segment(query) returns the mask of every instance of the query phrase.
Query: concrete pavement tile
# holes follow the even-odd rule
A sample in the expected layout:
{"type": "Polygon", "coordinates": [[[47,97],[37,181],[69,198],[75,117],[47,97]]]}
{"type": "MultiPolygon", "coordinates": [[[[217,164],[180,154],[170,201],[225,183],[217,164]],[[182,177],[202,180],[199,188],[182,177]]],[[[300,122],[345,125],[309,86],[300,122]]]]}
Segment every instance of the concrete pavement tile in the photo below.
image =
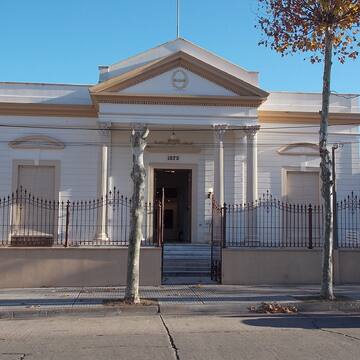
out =
{"type": "Polygon", "coordinates": [[[198,297],[194,292],[194,291],[187,286],[175,285],[167,285],[169,286],[158,288],[153,291],[149,290],[146,294],[146,297],[151,298],[157,298],[160,304],[172,303],[173,304],[194,304],[201,303],[201,301],[198,297]]]}
{"type": "Polygon", "coordinates": [[[296,316],[250,317],[246,318],[236,317],[195,317],[172,317],[164,316],[167,325],[179,350],[180,359],[208,360],[217,359],[269,360],[290,359],[326,359],[337,360],[341,358],[352,360],[358,359],[358,343],[349,338],[320,331],[313,326],[312,319],[296,316]]]}
{"type": "Polygon", "coordinates": [[[118,317],[114,318],[66,318],[7,321],[2,321],[2,325],[6,324],[6,328],[0,325],[0,338],[4,339],[1,344],[0,359],[2,354],[15,352],[19,354],[24,353],[29,354],[30,359],[113,359],[172,359],[172,351],[162,324],[159,317],[133,317],[122,318],[120,322],[118,317]]]}
{"type": "Polygon", "coordinates": [[[244,302],[259,302],[268,301],[272,302],[279,301],[289,301],[293,300],[291,296],[283,294],[260,294],[248,292],[240,292],[235,289],[225,289],[223,288],[217,289],[213,287],[191,286],[190,288],[194,291],[201,301],[202,303],[207,304],[223,303],[244,302]]]}

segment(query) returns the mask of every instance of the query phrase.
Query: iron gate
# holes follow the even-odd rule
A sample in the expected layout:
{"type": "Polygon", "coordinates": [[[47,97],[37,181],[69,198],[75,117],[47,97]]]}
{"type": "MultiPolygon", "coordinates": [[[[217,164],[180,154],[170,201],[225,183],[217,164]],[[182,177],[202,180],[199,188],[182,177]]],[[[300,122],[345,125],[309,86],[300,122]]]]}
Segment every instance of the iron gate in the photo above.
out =
{"type": "Polygon", "coordinates": [[[226,208],[220,206],[212,197],[212,210],[211,233],[211,279],[221,283],[222,263],[222,249],[225,243],[225,238],[226,208]]]}

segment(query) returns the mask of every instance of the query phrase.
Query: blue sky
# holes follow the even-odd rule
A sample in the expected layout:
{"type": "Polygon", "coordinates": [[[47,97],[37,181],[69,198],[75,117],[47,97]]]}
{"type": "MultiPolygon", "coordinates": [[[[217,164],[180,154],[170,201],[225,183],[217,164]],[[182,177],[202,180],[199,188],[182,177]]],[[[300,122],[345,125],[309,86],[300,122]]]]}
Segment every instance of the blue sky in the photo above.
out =
{"type": "MultiPolygon", "coordinates": [[[[98,78],[97,64],[110,64],[175,38],[176,34],[176,0],[30,0],[2,0],[0,6],[1,19],[0,24],[1,49],[0,64],[0,81],[56,82],[65,83],[96,83],[98,78]]],[[[303,54],[284,58],[268,49],[258,46],[259,35],[254,26],[256,19],[256,0],[181,0],[181,36],[247,69],[260,72],[260,86],[266,90],[301,91],[321,91],[322,67],[303,60],[303,54]]],[[[337,92],[360,93],[360,58],[354,62],[349,60],[345,65],[334,63],[332,89],[337,92]]]]}

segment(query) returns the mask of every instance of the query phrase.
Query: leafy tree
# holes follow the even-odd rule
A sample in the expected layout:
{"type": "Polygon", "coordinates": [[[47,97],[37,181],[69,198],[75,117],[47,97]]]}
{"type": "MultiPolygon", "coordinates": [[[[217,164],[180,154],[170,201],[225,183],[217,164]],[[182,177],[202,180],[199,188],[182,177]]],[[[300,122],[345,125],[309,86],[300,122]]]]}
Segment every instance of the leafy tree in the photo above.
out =
{"type": "Polygon", "coordinates": [[[133,156],[133,163],[131,177],[133,181],[133,189],[130,224],[128,255],[127,278],[127,283],[124,301],[130,304],[135,304],[140,302],[139,291],[139,268],[141,240],[143,236],[142,231],[144,208],[145,179],[146,173],[144,165],[143,156],[146,145],[146,141],[149,131],[147,127],[143,125],[138,125],[133,130],[131,136],[131,140],[133,156]]]}
{"type": "Polygon", "coordinates": [[[320,162],[322,186],[321,191],[324,203],[325,227],[322,270],[321,298],[334,300],[333,285],[333,233],[331,195],[331,161],[329,151],[327,147],[331,72],[332,62],[334,55],[342,63],[348,58],[355,59],[359,54],[356,49],[360,45],[358,38],[360,23],[360,0],[258,0],[259,12],[258,27],[262,30],[263,37],[259,44],[264,45],[278,52],[283,56],[292,53],[300,52],[308,54],[312,63],[324,62],[322,101],[319,140],[320,162]]]}

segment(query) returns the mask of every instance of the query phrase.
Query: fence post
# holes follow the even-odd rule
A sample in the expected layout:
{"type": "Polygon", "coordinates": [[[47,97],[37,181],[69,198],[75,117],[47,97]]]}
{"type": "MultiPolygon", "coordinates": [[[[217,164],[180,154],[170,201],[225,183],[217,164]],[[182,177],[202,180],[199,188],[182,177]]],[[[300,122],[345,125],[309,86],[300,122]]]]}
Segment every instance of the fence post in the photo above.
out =
{"type": "Polygon", "coordinates": [[[211,240],[210,238],[211,244],[211,255],[210,253],[211,266],[210,270],[211,274],[211,280],[215,280],[214,273],[214,202],[213,195],[211,192],[209,196],[211,203],[211,240]]]}
{"type": "Polygon", "coordinates": [[[226,248],[226,222],[227,212],[227,208],[226,203],[224,203],[223,210],[223,225],[222,223],[223,229],[222,227],[223,235],[223,245],[222,243],[223,248],[226,248]]]}
{"type": "Polygon", "coordinates": [[[313,235],[312,228],[312,213],[313,211],[312,206],[310,203],[308,209],[308,213],[309,219],[308,217],[309,234],[309,243],[308,248],[311,249],[313,248],[312,233],[313,235]]]}
{"type": "Polygon", "coordinates": [[[66,207],[66,218],[65,239],[65,247],[68,247],[68,240],[69,228],[70,212],[70,202],[68,199],[66,207]]]}
{"type": "Polygon", "coordinates": [[[162,205],[160,201],[158,202],[157,203],[157,245],[158,247],[162,246],[162,205]]]}
{"type": "Polygon", "coordinates": [[[334,249],[338,249],[338,224],[337,213],[338,213],[337,209],[338,203],[337,205],[337,200],[336,191],[334,191],[333,194],[333,233],[334,249]]]}

